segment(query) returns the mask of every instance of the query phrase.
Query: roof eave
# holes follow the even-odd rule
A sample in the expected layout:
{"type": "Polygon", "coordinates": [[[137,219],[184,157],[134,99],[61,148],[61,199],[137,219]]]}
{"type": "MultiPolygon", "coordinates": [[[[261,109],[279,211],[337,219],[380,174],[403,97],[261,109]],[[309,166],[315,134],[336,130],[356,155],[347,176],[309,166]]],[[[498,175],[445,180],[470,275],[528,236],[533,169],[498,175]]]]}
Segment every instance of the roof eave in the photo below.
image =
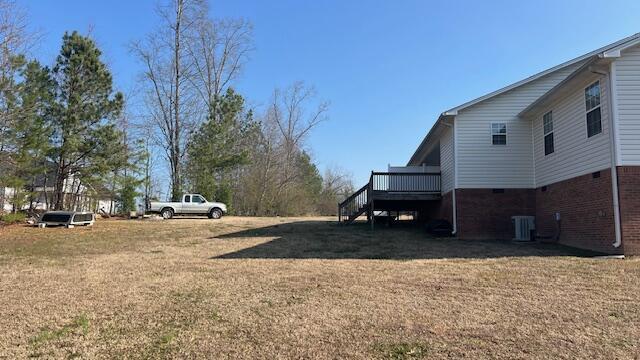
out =
{"type": "Polygon", "coordinates": [[[411,166],[416,161],[420,154],[422,149],[427,145],[439,127],[445,119],[456,115],[449,113],[445,112],[440,115],[428,133],[424,138],[411,157],[406,166],[411,166]]]}
{"type": "MultiPolygon", "coordinates": [[[[412,164],[416,159],[421,150],[429,141],[432,135],[445,117],[455,117],[459,111],[496,96],[528,83],[563,68],[586,60],[592,57],[611,58],[619,57],[621,52],[630,47],[640,44],[640,32],[630,36],[581,56],[560,64],[551,68],[533,75],[520,81],[507,86],[490,93],[467,102],[443,112],[418,147],[410,159],[408,165],[412,164]]],[[[520,116],[532,108],[534,104],[539,103],[539,99],[529,106],[517,116],[520,116]]],[[[577,74],[577,72],[583,69],[583,65],[571,74],[577,74]]],[[[543,97],[550,93],[548,92],[543,97]]]]}
{"type": "Polygon", "coordinates": [[[553,96],[568,83],[585,71],[590,71],[596,64],[605,65],[610,63],[621,56],[621,52],[630,47],[640,44],[640,39],[632,42],[626,43],[622,46],[601,53],[593,56],[579,68],[577,69],[563,80],[519,113],[518,117],[522,118],[531,115],[540,106],[546,102],[549,98],[553,96]]]}
{"type": "Polygon", "coordinates": [[[566,67],[580,62],[600,54],[613,57],[616,53],[618,54],[625,49],[640,43],[640,33],[635,34],[630,36],[573,59],[543,71],[517,82],[480,97],[477,98],[445,111],[445,113],[456,113],[459,111],[474,105],[488,99],[506,92],[528,83],[549,74],[566,67]]]}
{"type": "Polygon", "coordinates": [[[640,38],[636,38],[628,41],[604,51],[598,55],[602,58],[618,58],[622,56],[622,51],[634,46],[640,44],[640,38]]]}
{"type": "Polygon", "coordinates": [[[555,86],[549,90],[528,106],[520,112],[517,116],[521,118],[529,115],[530,113],[535,111],[540,105],[544,103],[560,89],[563,87],[577,76],[590,67],[601,58],[598,55],[594,56],[573,72],[555,86]]]}

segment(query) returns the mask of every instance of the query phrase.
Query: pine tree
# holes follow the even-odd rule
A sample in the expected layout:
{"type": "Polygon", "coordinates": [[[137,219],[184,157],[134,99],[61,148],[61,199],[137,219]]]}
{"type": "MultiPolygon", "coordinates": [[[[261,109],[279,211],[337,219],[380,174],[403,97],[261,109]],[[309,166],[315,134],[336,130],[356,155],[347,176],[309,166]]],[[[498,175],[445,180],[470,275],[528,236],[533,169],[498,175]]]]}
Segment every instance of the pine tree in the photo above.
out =
{"type": "Polygon", "coordinates": [[[49,139],[52,133],[50,123],[50,107],[53,99],[54,89],[54,83],[51,77],[50,71],[47,67],[43,67],[36,61],[31,61],[26,66],[22,76],[24,80],[19,89],[21,103],[19,112],[16,117],[15,133],[18,146],[15,153],[15,159],[18,171],[16,175],[23,180],[23,186],[16,185],[15,189],[25,189],[30,204],[29,208],[32,210],[33,201],[36,194],[38,182],[46,181],[48,169],[47,156],[50,150],[50,144],[49,139]]]}
{"type": "Polygon", "coordinates": [[[101,53],[92,40],[77,33],[65,33],[61,50],[53,70],[53,76],[56,83],[55,102],[52,115],[53,143],[52,158],[56,166],[54,204],[55,210],[64,208],[64,193],[69,190],[66,181],[72,177],[78,179],[86,185],[92,182],[100,182],[102,177],[121,160],[121,154],[124,149],[121,140],[122,136],[113,121],[121,111],[123,103],[122,93],[114,93],[112,86],[112,77],[107,67],[100,59],[101,53]]]}
{"type": "Polygon", "coordinates": [[[258,129],[258,125],[253,119],[252,111],[245,111],[243,97],[230,88],[223,95],[217,97],[212,103],[208,118],[192,135],[187,151],[188,157],[186,172],[188,183],[192,191],[200,193],[208,199],[226,202],[229,206],[232,198],[230,170],[238,166],[248,163],[248,150],[252,136],[258,129]]]}
{"type": "Polygon", "coordinates": [[[53,95],[53,82],[51,78],[49,69],[41,66],[38,62],[32,61],[21,66],[19,70],[19,81],[14,85],[15,90],[10,105],[12,116],[11,126],[7,132],[5,140],[8,145],[6,149],[11,155],[11,162],[10,167],[0,174],[1,182],[14,189],[14,193],[11,201],[14,211],[21,209],[27,201],[32,204],[38,177],[42,179],[46,170],[46,156],[49,150],[49,137],[51,133],[49,124],[48,111],[53,95]]]}

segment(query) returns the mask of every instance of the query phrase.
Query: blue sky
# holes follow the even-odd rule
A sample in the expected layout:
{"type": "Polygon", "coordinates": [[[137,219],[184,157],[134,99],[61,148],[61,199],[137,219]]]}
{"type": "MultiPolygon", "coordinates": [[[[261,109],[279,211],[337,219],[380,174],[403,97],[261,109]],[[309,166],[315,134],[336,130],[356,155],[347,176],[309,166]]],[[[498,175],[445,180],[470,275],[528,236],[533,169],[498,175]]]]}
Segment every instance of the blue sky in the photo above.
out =
{"type": "MultiPolygon", "coordinates": [[[[408,1],[311,1],[211,0],[211,15],[215,17],[241,17],[253,22],[255,49],[236,87],[258,109],[267,101],[275,87],[285,87],[295,81],[302,80],[316,88],[321,98],[330,102],[329,120],[318,127],[308,141],[318,167],[338,166],[352,173],[357,187],[365,183],[371,170],[384,170],[388,164],[405,164],[440,112],[604,45],[640,31],[640,1],[408,1]]],[[[65,30],[92,31],[113,71],[116,86],[126,93],[134,88],[140,66],[125,48],[131,40],[139,39],[154,28],[157,18],[153,11],[156,0],[65,1],[20,0],[29,13],[31,25],[43,34],[41,43],[33,53],[46,64],[52,63],[59,49],[61,38],[65,30]]]]}

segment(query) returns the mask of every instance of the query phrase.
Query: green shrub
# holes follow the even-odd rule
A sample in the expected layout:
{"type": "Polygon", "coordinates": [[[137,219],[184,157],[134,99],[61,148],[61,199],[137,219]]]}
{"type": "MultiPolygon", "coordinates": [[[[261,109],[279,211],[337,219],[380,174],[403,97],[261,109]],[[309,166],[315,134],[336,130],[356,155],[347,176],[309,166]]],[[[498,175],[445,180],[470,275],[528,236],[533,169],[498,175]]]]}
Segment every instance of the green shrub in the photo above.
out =
{"type": "Polygon", "coordinates": [[[24,213],[9,213],[11,214],[6,214],[1,217],[2,222],[9,224],[21,223],[25,222],[26,216],[24,213]]]}

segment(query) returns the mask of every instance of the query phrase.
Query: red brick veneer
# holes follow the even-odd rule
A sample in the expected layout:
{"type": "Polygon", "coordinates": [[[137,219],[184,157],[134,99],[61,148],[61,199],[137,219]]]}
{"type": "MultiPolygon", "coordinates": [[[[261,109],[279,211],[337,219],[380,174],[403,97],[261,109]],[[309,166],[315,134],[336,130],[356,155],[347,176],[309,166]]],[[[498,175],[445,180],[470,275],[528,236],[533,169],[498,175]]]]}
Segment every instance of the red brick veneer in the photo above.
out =
{"type": "MultiPolygon", "coordinates": [[[[618,178],[623,246],[616,249],[612,245],[615,240],[615,233],[610,169],[602,169],[596,177],[592,173],[555,183],[536,189],[504,189],[504,193],[495,192],[491,189],[456,189],[456,197],[458,237],[464,239],[512,239],[514,232],[511,216],[518,215],[535,215],[537,231],[539,235],[555,238],[558,230],[555,214],[560,213],[560,224],[559,243],[574,247],[613,254],[640,255],[640,165],[630,167],[618,167],[618,178]]],[[[448,192],[426,212],[428,218],[446,219],[452,222],[452,192],[448,192]]]]}
{"type": "Polygon", "coordinates": [[[533,189],[504,189],[504,193],[497,193],[490,189],[456,189],[456,201],[458,225],[458,237],[464,239],[495,239],[508,240],[514,237],[514,228],[510,216],[521,215],[535,215],[535,193],[533,189]]]}
{"type": "Polygon", "coordinates": [[[541,188],[536,189],[536,224],[538,234],[545,236],[556,236],[558,223],[555,219],[555,214],[560,213],[560,230],[559,243],[574,247],[607,253],[622,253],[622,248],[614,248],[612,245],[615,240],[614,218],[610,169],[604,169],[599,172],[599,177],[594,177],[592,173],[551,184],[546,187],[546,192],[541,188]]]}
{"type": "Polygon", "coordinates": [[[618,167],[619,200],[622,238],[625,255],[640,255],[640,166],[618,167]]]}
{"type": "Polygon", "coordinates": [[[425,210],[425,216],[424,220],[426,221],[434,219],[443,219],[448,221],[452,224],[452,191],[450,191],[444,194],[443,194],[441,199],[434,202],[430,202],[428,206],[425,210]]]}

